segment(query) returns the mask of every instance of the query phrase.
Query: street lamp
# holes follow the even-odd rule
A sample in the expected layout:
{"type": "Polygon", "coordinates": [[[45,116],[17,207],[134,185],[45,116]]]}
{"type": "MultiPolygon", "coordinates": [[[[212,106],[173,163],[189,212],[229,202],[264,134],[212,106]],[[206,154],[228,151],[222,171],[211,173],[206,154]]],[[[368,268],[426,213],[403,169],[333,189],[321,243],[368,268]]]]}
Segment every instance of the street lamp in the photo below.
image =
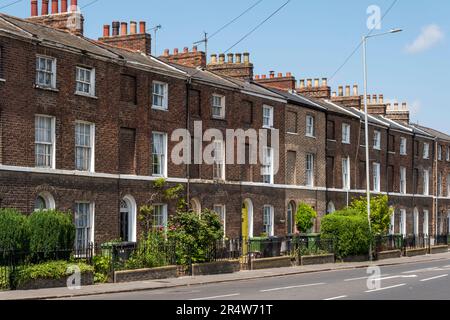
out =
{"type": "MultiPolygon", "coordinates": [[[[364,82],[364,91],[365,125],[365,134],[366,168],[366,182],[367,204],[368,219],[369,225],[370,234],[372,230],[371,225],[371,211],[370,198],[371,200],[370,191],[370,172],[369,143],[369,130],[368,119],[367,96],[367,62],[366,49],[367,39],[381,36],[389,34],[398,33],[402,31],[402,29],[393,29],[388,32],[378,34],[362,36],[363,54],[364,82]]],[[[372,262],[372,242],[370,242],[369,253],[369,258],[372,262]]]]}

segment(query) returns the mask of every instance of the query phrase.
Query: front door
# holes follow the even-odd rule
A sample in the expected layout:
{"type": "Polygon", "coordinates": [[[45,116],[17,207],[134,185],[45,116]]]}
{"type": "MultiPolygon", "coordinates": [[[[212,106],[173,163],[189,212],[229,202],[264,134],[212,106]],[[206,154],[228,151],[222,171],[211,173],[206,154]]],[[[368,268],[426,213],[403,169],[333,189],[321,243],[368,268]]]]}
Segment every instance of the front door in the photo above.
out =
{"type": "Polygon", "coordinates": [[[128,241],[130,240],[129,233],[129,215],[130,217],[129,207],[126,201],[122,199],[121,203],[120,212],[120,237],[122,241],[128,241]]]}

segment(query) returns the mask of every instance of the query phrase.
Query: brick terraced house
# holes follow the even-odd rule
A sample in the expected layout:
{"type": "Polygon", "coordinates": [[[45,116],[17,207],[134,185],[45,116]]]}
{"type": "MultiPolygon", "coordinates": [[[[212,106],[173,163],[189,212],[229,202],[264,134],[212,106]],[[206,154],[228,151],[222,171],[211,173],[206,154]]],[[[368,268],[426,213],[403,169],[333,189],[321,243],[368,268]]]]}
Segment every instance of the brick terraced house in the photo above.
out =
{"type": "MultiPolygon", "coordinates": [[[[25,20],[0,13],[0,207],[14,207],[25,213],[44,208],[54,208],[73,212],[77,230],[77,246],[119,238],[135,242],[141,232],[137,218],[139,207],[146,204],[153,191],[152,182],[163,177],[171,185],[181,183],[185,188],[185,196],[196,213],[207,207],[220,213],[227,237],[281,236],[295,232],[294,217],[298,203],[306,202],[318,210],[319,216],[312,231],[320,232],[320,218],[346,206],[353,198],[365,195],[364,116],[357,86],[342,88],[332,94],[326,80],[300,80],[299,85],[291,73],[265,76],[254,75],[249,53],[212,55],[208,64],[206,54],[196,48],[168,51],[158,58],[151,55],[151,36],[147,34],[145,22],[115,22],[105,25],[101,39],[93,40],[83,36],[84,17],[76,10],[76,0],[68,8],[65,0],[59,10],[58,1],[53,1],[50,14],[48,1],[43,1],[40,16],[37,0],[31,0],[31,18],[25,20]],[[266,163],[250,162],[249,151],[253,148],[249,138],[245,139],[245,164],[232,164],[224,157],[225,146],[236,137],[226,135],[228,130],[267,129],[269,142],[263,150],[266,163]],[[211,143],[204,134],[215,128],[225,139],[214,139],[213,161],[209,163],[195,161],[202,152],[192,147],[191,164],[173,163],[170,156],[179,143],[173,136],[179,129],[186,129],[204,151],[211,143]],[[278,148],[270,141],[278,133],[278,148]]],[[[409,113],[404,106],[385,104],[382,96],[372,96],[369,106],[371,188],[374,194],[388,194],[395,213],[391,224],[393,233],[448,233],[450,211],[450,136],[409,122],[409,113]]],[[[175,208],[173,203],[160,203],[155,209],[155,224],[164,227],[175,208]]]]}

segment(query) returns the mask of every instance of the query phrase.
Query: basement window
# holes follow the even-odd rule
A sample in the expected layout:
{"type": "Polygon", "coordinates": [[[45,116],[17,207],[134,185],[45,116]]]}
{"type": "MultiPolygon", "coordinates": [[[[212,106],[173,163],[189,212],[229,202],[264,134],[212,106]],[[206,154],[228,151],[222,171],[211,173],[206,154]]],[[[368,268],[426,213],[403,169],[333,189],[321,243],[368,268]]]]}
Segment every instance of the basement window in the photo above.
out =
{"type": "Polygon", "coordinates": [[[37,56],[36,61],[36,86],[44,88],[56,89],[56,59],[54,58],[42,56],[37,56]]]}
{"type": "Polygon", "coordinates": [[[76,70],[76,93],[79,94],[86,95],[95,96],[95,69],[84,68],[82,67],[77,67],[76,70]]]}

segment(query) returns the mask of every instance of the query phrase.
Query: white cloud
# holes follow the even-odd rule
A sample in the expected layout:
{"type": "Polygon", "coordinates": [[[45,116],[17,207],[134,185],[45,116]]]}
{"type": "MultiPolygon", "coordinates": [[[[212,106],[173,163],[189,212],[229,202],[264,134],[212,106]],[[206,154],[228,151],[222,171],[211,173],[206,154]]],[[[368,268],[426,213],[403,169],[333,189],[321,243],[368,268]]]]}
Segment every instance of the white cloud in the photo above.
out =
{"type": "Polygon", "coordinates": [[[445,35],[442,29],[436,24],[434,24],[423,27],[421,32],[419,36],[415,39],[413,43],[407,45],[406,50],[409,53],[413,54],[422,52],[427,50],[437,45],[444,39],[445,35]]]}

